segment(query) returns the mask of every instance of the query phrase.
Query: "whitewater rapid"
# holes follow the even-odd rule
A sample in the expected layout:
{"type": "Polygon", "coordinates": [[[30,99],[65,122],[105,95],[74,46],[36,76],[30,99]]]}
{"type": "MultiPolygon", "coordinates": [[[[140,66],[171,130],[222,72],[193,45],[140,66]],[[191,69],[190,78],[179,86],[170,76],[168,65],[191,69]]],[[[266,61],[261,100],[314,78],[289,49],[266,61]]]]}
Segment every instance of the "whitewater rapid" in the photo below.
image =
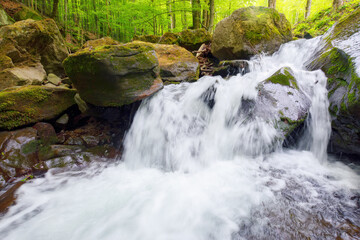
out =
{"type": "Polygon", "coordinates": [[[17,203],[0,220],[0,239],[22,239],[26,236],[35,239],[77,239],[176,240],[277,239],[333,239],[338,236],[344,239],[356,239],[359,233],[360,219],[359,200],[360,181],[359,172],[327,156],[326,150],[331,130],[325,76],[321,71],[307,72],[304,65],[319,44],[320,38],[309,40],[299,40],[283,45],[279,51],[272,56],[260,55],[249,61],[250,73],[225,79],[218,77],[205,77],[194,83],[185,83],[167,86],[151,98],[142,102],[124,142],[124,153],[121,162],[110,164],[96,163],[86,170],[61,173],[49,171],[44,178],[36,179],[20,188],[17,203]],[[294,149],[283,149],[279,134],[272,121],[265,121],[260,118],[248,119],[246,114],[238,114],[244,100],[255,100],[258,95],[257,85],[282,67],[291,67],[300,87],[311,102],[310,116],[306,124],[306,130],[294,149]]]}

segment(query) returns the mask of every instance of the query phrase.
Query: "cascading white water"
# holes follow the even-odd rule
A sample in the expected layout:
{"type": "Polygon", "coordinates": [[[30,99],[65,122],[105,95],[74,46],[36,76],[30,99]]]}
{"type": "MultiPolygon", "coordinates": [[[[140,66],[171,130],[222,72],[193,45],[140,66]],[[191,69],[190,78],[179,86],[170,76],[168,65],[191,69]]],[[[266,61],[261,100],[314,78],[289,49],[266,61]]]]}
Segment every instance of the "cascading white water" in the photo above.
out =
{"type": "Polygon", "coordinates": [[[325,76],[321,71],[307,72],[303,65],[319,43],[319,39],[295,41],[282,46],[281,50],[272,56],[259,56],[250,61],[251,72],[243,76],[236,76],[226,80],[219,77],[205,77],[194,83],[183,83],[179,85],[169,85],[150,99],[144,101],[138,111],[124,144],[123,162],[110,166],[95,166],[84,171],[58,174],[48,173],[45,178],[36,180],[20,188],[17,204],[0,220],[0,239],[23,239],[25,235],[35,239],[146,239],[152,240],[265,239],[303,239],[307,237],[333,238],[339,236],[345,239],[356,233],[352,232],[351,225],[359,228],[360,222],[358,201],[360,177],[355,171],[340,163],[327,161],[326,148],[330,133],[330,125],[325,76]],[[296,150],[281,149],[278,132],[272,122],[257,117],[249,118],[245,111],[239,112],[239,108],[246,109],[247,102],[256,99],[258,95],[257,85],[283,66],[291,67],[300,87],[311,101],[309,125],[304,147],[296,150]]]}

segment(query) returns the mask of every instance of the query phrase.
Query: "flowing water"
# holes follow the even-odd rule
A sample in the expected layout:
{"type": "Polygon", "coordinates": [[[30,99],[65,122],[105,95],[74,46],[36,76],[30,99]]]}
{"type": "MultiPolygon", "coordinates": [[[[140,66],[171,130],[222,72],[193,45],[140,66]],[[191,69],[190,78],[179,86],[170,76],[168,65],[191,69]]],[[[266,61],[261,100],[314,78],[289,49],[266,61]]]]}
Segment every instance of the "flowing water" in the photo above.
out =
{"type": "MultiPolygon", "coordinates": [[[[20,189],[17,202],[0,221],[0,239],[87,239],[166,240],[269,239],[359,239],[360,213],[360,178],[355,166],[351,167],[327,157],[326,149],[331,130],[326,87],[326,78],[321,71],[307,72],[303,66],[319,43],[319,39],[296,41],[283,45],[280,51],[271,56],[257,56],[249,62],[251,72],[242,76],[238,75],[226,80],[219,77],[205,77],[192,84],[169,85],[150,99],[143,102],[136,115],[124,143],[125,151],[121,162],[111,165],[97,164],[83,171],[63,173],[48,172],[45,178],[35,180],[20,189]],[[301,89],[311,101],[310,116],[306,124],[306,130],[294,149],[282,149],[279,133],[272,122],[258,117],[249,117],[242,109],[246,108],[246,101],[256,99],[258,95],[257,85],[283,66],[291,67],[301,89]]],[[[280,117],[274,114],[274,120],[280,117]]]]}

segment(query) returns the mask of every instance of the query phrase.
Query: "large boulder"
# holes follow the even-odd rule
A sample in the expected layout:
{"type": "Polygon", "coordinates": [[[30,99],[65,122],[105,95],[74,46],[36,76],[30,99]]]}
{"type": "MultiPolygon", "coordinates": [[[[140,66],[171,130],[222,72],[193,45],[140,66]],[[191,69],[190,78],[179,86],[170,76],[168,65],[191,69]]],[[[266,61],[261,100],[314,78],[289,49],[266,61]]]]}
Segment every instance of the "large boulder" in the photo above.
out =
{"type": "Polygon", "coordinates": [[[290,67],[283,67],[276,72],[258,86],[259,92],[259,96],[255,105],[255,115],[270,120],[275,117],[276,118],[275,125],[278,130],[284,138],[288,137],[292,132],[304,122],[308,114],[311,104],[310,100],[299,87],[292,71],[290,67]]]}
{"type": "Polygon", "coordinates": [[[263,52],[271,54],[278,50],[281,44],[285,43],[292,40],[291,25],[284,15],[279,13],[274,8],[258,7],[251,6],[253,7],[242,8],[235,11],[229,17],[224,19],[217,24],[214,32],[212,44],[212,54],[221,60],[248,59],[252,56],[263,52]]]}
{"type": "Polygon", "coordinates": [[[92,46],[86,47],[71,55],[63,62],[66,73],[70,78],[83,100],[96,106],[111,107],[116,107],[132,103],[152,95],[163,87],[163,83],[160,77],[159,63],[154,49],[150,44],[138,42],[119,45],[102,45],[95,47],[92,46]]]}
{"type": "Polygon", "coordinates": [[[169,83],[175,83],[185,81],[189,82],[196,81],[199,77],[199,63],[196,57],[192,55],[193,54],[184,48],[176,45],[156,44],[152,44],[155,50],[158,57],[160,70],[160,75],[163,81],[169,83]]]}
{"type": "Polygon", "coordinates": [[[44,120],[49,120],[58,117],[71,106],[75,104],[74,98],[76,91],[71,89],[56,87],[34,86],[26,86],[22,87],[13,88],[0,91],[0,129],[11,129],[16,128],[44,120]]]}
{"type": "Polygon", "coordinates": [[[332,133],[330,141],[330,146],[329,151],[337,153],[344,153],[360,155],[360,52],[359,48],[360,44],[360,10],[357,10],[347,18],[337,24],[324,35],[321,40],[318,51],[314,55],[307,67],[311,70],[318,69],[322,69],[328,78],[328,82],[327,87],[329,91],[328,95],[330,103],[329,109],[332,117],[332,133]]]}
{"type": "Polygon", "coordinates": [[[47,73],[53,73],[57,75],[63,75],[64,71],[62,66],[62,62],[68,55],[68,51],[65,45],[65,41],[61,35],[55,22],[51,19],[47,19],[39,21],[29,19],[24,21],[20,21],[0,28],[0,62],[4,63],[0,68],[2,70],[16,66],[20,66],[37,67],[37,63],[42,64],[47,73]]]}

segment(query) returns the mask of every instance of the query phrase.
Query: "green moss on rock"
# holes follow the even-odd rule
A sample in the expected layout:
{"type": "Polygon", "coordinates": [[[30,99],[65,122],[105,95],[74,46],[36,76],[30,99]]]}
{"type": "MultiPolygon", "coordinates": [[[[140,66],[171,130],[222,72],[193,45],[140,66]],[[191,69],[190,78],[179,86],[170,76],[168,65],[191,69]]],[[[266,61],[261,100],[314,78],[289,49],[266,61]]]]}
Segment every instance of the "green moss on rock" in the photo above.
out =
{"type": "Polygon", "coordinates": [[[56,88],[36,86],[26,86],[18,88],[6,90],[0,92],[0,129],[11,129],[37,122],[39,121],[52,119],[58,116],[75,103],[73,98],[77,91],[63,88],[56,88]]]}
{"type": "Polygon", "coordinates": [[[274,84],[278,84],[294,88],[298,90],[299,88],[296,80],[294,76],[293,75],[292,71],[289,67],[285,67],[283,68],[282,68],[272,75],[272,76],[265,80],[265,82],[270,82],[274,84]]]}

